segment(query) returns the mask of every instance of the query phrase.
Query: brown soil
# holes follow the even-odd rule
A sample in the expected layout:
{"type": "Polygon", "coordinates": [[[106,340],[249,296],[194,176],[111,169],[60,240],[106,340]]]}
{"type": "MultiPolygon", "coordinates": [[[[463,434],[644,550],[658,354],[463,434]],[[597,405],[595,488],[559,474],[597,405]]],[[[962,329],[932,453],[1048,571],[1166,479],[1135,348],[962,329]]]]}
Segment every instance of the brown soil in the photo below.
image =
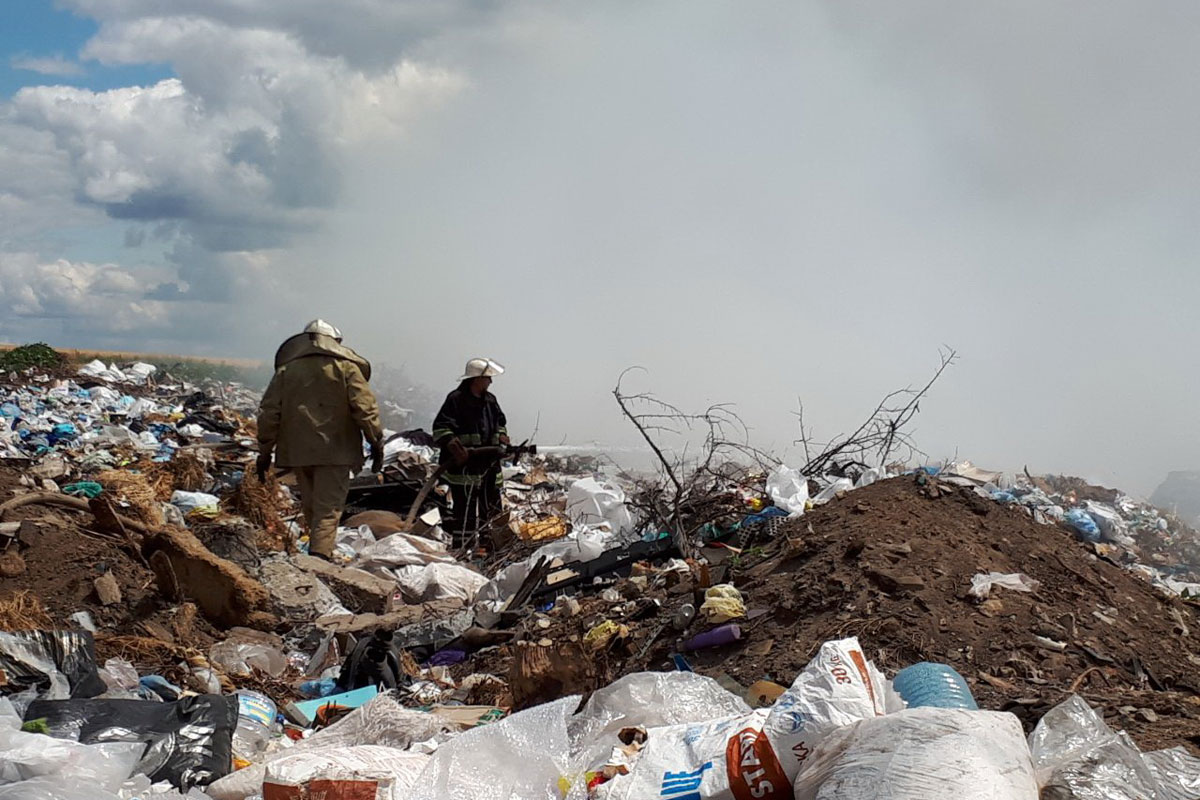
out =
{"type": "MultiPolygon", "coordinates": [[[[827,639],[857,635],[868,655],[889,674],[920,660],[949,663],[967,678],[981,707],[1014,711],[1029,728],[1073,688],[1148,749],[1185,744],[1200,753],[1200,624],[1190,603],[1165,596],[1133,574],[1096,556],[1091,546],[1077,542],[1067,527],[1038,525],[1018,509],[998,505],[967,490],[944,485],[923,486],[902,477],[860,489],[781,526],[780,533],[761,550],[744,552],[741,563],[712,567],[711,583],[729,580],[743,593],[748,611],[739,643],[685,656],[696,672],[716,677],[724,675],[745,686],[764,679],[787,685],[827,639]],[[1025,573],[1042,583],[1033,594],[994,589],[991,603],[979,604],[967,596],[973,574],[991,571],[1025,573]],[[1063,653],[1034,639],[1038,636],[1063,644],[1063,653]]],[[[652,589],[643,596],[661,601],[662,610],[639,622],[613,612],[627,604],[581,596],[582,613],[570,618],[552,616],[549,629],[531,619],[522,624],[524,639],[549,639],[589,660],[594,669],[561,692],[590,691],[629,671],[671,669],[684,639],[705,629],[699,618],[680,634],[668,624],[639,657],[648,637],[686,601],[701,606],[704,580],[696,570],[696,580],[677,587],[652,589]],[[578,641],[592,626],[608,617],[629,626],[629,635],[595,656],[584,654],[578,641]]],[[[458,669],[502,673],[517,646],[478,654],[458,669]]],[[[619,587],[629,595],[638,594],[626,583],[619,587]]]]}
{"type": "MultiPolygon", "coordinates": [[[[89,532],[88,527],[94,523],[91,515],[66,509],[31,505],[12,510],[6,518],[10,521],[28,519],[38,524],[27,545],[22,541],[19,551],[25,566],[24,573],[11,577],[0,577],[0,603],[25,590],[36,596],[54,625],[64,628],[76,627],[69,619],[74,612],[88,611],[97,626],[99,659],[121,653],[107,652],[103,642],[106,636],[161,636],[165,630],[169,643],[204,649],[215,639],[215,631],[202,619],[188,619],[185,631],[181,630],[177,604],[171,604],[161,597],[153,573],[142,560],[137,548],[113,541],[111,536],[89,532]],[[121,591],[121,602],[107,606],[100,604],[93,581],[107,571],[112,573],[121,591]],[[179,632],[183,637],[177,642],[174,633],[179,632]]],[[[19,485],[20,472],[0,465],[0,502],[10,499],[19,485]]],[[[148,659],[134,665],[147,668],[162,666],[148,659]]]]}

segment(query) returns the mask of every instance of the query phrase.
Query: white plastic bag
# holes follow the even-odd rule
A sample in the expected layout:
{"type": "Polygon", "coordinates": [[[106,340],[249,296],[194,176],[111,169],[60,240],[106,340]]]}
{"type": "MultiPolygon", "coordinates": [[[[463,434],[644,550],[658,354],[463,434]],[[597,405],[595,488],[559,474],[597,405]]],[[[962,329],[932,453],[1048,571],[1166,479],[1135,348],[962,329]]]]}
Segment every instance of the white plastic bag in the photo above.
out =
{"type": "Polygon", "coordinates": [[[766,489],[768,494],[776,506],[788,512],[789,516],[799,516],[803,514],[809,497],[807,479],[796,470],[780,464],[767,476],[766,489]]]}
{"type": "Polygon", "coordinates": [[[435,715],[406,709],[389,694],[380,694],[329,727],[317,731],[309,737],[301,740],[289,749],[270,753],[261,761],[232,773],[209,785],[205,791],[215,800],[240,800],[260,793],[267,765],[278,759],[309,752],[352,747],[360,745],[379,745],[399,749],[442,736],[447,729],[445,721],[435,715]]]}
{"type": "Polygon", "coordinates": [[[579,702],[579,696],[571,696],[523,711],[497,722],[466,731],[438,748],[410,791],[408,800],[562,800],[559,781],[568,771],[569,751],[567,721],[579,702]]]}
{"type": "Polygon", "coordinates": [[[971,588],[967,594],[978,600],[984,600],[988,598],[992,589],[998,587],[1023,592],[1034,592],[1040,587],[1040,582],[1022,573],[1001,573],[992,571],[988,573],[978,573],[972,577],[971,588]]]}
{"type": "Polygon", "coordinates": [[[351,565],[379,576],[392,577],[388,570],[397,567],[435,563],[454,563],[453,557],[447,553],[446,545],[414,534],[394,533],[362,548],[351,565]]]}
{"type": "Polygon", "coordinates": [[[721,687],[714,679],[691,672],[642,672],[628,675],[593,693],[584,708],[569,721],[574,774],[579,774],[595,767],[608,755],[617,741],[616,736],[622,728],[637,727],[649,729],[749,714],[751,710],[742,698],[721,687]]]}
{"type": "Polygon", "coordinates": [[[1134,542],[1128,531],[1128,525],[1116,510],[1103,504],[1092,501],[1085,501],[1084,508],[1100,530],[1103,540],[1126,547],[1131,546],[1134,542]]]}
{"type": "Polygon", "coordinates": [[[143,362],[137,362],[124,371],[126,378],[133,382],[144,383],[157,371],[157,367],[151,364],[143,362]]]}
{"type": "Polygon", "coordinates": [[[335,546],[339,554],[353,560],[365,549],[377,541],[376,537],[369,526],[364,524],[356,528],[349,528],[341,527],[337,530],[335,546]]]}
{"type": "Polygon", "coordinates": [[[903,706],[881,673],[864,657],[855,638],[827,642],[773,707],[692,724],[649,729],[647,742],[629,774],[616,776],[604,786],[607,800],[642,800],[648,798],[703,800],[790,800],[794,780],[817,745],[838,728],[903,706]]]}
{"type": "Polygon", "coordinates": [[[361,745],[290,754],[271,762],[266,768],[262,788],[264,800],[294,798],[298,788],[309,792],[300,796],[315,798],[318,787],[310,784],[320,780],[319,792],[339,792],[357,799],[388,800],[405,800],[411,787],[429,760],[430,756],[377,745],[361,745]]]}
{"type": "Polygon", "coordinates": [[[813,505],[820,505],[828,502],[836,497],[838,493],[851,491],[855,488],[853,482],[846,478],[838,478],[833,480],[830,484],[820,491],[813,499],[813,505]]]}
{"type": "Polygon", "coordinates": [[[416,603],[445,599],[461,599],[465,605],[472,603],[480,589],[489,582],[488,578],[462,565],[454,563],[430,563],[432,564],[407,566],[392,571],[406,601],[416,603]]]}
{"type": "Polygon", "coordinates": [[[765,726],[766,734],[774,743],[790,779],[794,777],[819,741],[837,728],[902,709],[904,704],[883,674],[865,656],[856,637],[825,642],[817,654],[771,708],[765,726]]]}
{"type": "Polygon", "coordinates": [[[219,498],[211,494],[199,492],[189,492],[176,489],[172,494],[170,502],[178,508],[185,515],[197,509],[219,508],[219,498]]]}
{"type": "Polygon", "coordinates": [[[624,491],[618,486],[610,482],[600,482],[592,478],[584,478],[572,483],[568,491],[566,510],[573,525],[597,527],[606,524],[618,538],[629,536],[634,530],[632,515],[626,505],[626,497],[624,491]]]}
{"type": "Polygon", "coordinates": [[[940,797],[979,800],[1037,800],[1039,791],[1020,723],[1012,714],[987,711],[917,707],[874,719],[864,720],[831,733],[820,744],[794,784],[794,800],[929,800],[940,797]]]}

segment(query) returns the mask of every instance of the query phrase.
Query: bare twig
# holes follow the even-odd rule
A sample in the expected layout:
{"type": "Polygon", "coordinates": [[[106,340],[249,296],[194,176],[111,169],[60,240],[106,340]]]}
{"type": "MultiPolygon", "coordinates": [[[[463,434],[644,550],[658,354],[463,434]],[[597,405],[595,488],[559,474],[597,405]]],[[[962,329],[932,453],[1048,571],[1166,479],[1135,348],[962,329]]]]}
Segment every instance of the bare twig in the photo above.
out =
{"type": "Polygon", "coordinates": [[[951,347],[939,350],[940,364],[927,383],[918,389],[907,388],[888,392],[867,418],[850,435],[839,435],[826,444],[815,457],[809,451],[811,433],[803,427],[802,406],[799,417],[801,428],[799,443],[805,446],[806,463],[800,472],[807,475],[826,474],[852,466],[866,467],[870,463],[885,467],[897,450],[907,450],[906,462],[917,455],[927,456],[913,442],[907,431],[909,425],[920,409],[920,402],[948,367],[956,361],[957,353],[951,347]]]}
{"type": "Polygon", "coordinates": [[[658,483],[642,481],[629,501],[644,523],[656,524],[669,531],[676,546],[685,557],[696,556],[704,530],[713,523],[733,523],[742,515],[739,487],[755,490],[762,479],[747,480],[745,461],[764,471],[775,461],[750,445],[748,428],[729,405],[715,404],[700,413],[689,413],[648,393],[630,394],[623,391],[621,381],[630,370],[625,370],[613,394],[620,408],[655,454],[663,480],[658,483]],[[678,455],[673,459],[654,437],[658,434],[678,435],[685,431],[704,430],[703,442],[693,456],[694,442],[685,442],[678,455]]]}
{"type": "Polygon", "coordinates": [[[614,389],[613,394],[622,412],[626,416],[639,432],[655,454],[675,488],[677,494],[683,494],[683,488],[670,463],[659,446],[649,434],[645,425],[645,415],[636,415],[629,408],[631,402],[640,399],[646,399],[646,395],[624,395],[621,390],[621,384],[626,374],[632,370],[643,369],[639,367],[630,367],[622,372],[614,389]]]}

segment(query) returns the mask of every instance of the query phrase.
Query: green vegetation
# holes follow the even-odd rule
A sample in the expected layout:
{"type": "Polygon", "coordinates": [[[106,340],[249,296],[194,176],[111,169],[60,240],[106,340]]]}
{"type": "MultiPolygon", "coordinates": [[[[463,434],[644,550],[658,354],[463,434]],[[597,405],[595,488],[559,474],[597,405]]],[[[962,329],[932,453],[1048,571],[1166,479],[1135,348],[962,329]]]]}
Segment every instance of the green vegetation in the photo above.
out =
{"type": "Polygon", "coordinates": [[[60,367],[66,363],[66,359],[54,349],[47,344],[39,342],[20,346],[4,352],[0,352],[0,372],[23,371],[32,368],[50,369],[60,367]]]}

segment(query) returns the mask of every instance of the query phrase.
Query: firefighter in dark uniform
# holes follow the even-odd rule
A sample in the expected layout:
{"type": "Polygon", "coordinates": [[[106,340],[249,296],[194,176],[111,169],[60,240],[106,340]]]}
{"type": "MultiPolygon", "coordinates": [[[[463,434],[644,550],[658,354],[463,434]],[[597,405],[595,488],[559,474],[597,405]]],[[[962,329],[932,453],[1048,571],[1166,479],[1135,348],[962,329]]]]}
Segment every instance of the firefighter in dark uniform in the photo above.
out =
{"type": "Polygon", "coordinates": [[[502,374],[505,368],[488,358],[476,358],[468,361],[458,387],[447,396],[433,424],[432,436],[441,450],[440,462],[444,469],[443,478],[450,487],[455,523],[452,530],[458,538],[481,529],[502,512],[501,496],[502,476],[499,458],[483,459],[473,458],[470,451],[475,448],[509,445],[505,416],[496,398],[489,390],[493,377],[502,374]]]}

